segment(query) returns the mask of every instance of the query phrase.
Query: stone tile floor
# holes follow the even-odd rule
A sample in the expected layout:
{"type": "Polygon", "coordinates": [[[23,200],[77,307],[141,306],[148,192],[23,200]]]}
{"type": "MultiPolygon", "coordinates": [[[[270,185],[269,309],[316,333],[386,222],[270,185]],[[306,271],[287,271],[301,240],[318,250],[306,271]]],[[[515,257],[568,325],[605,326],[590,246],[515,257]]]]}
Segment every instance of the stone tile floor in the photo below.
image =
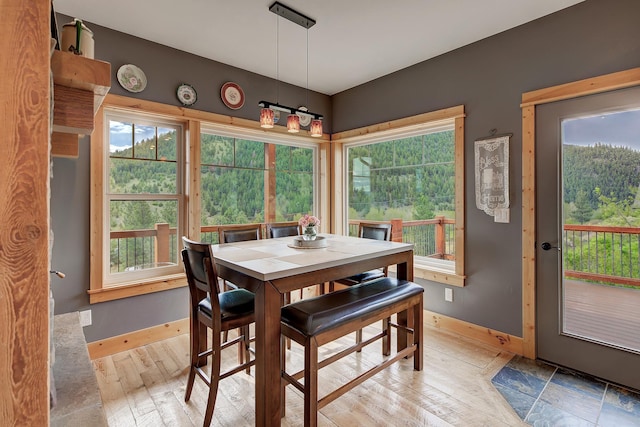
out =
{"type": "Polygon", "coordinates": [[[493,384],[522,419],[527,423],[535,427],[586,426],[613,427],[640,426],[640,393],[575,372],[548,364],[516,356],[491,379],[493,384]]]}

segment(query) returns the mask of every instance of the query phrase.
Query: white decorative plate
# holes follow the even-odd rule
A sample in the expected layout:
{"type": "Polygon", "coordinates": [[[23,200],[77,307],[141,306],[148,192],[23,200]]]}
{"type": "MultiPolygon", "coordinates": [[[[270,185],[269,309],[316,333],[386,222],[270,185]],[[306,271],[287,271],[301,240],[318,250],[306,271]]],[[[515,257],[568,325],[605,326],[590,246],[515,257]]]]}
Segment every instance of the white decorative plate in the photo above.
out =
{"type": "MultiPolygon", "coordinates": [[[[312,119],[311,116],[306,115],[302,114],[298,114],[299,118],[300,126],[305,127],[310,125],[312,119]]],[[[298,110],[303,111],[308,111],[307,107],[302,106],[298,108],[298,110]]]]}
{"type": "Polygon", "coordinates": [[[147,80],[145,73],[138,67],[132,64],[125,64],[118,69],[117,74],[117,78],[120,85],[129,92],[137,93],[141,92],[146,88],[147,80]]]}
{"type": "Polygon", "coordinates": [[[185,106],[189,106],[194,104],[197,100],[197,94],[194,88],[188,84],[184,83],[179,85],[176,91],[177,99],[185,106]]]}
{"type": "Polygon", "coordinates": [[[245,99],[244,93],[240,86],[235,83],[231,82],[227,82],[222,86],[221,91],[221,97],[223,102],[228,108],[233,109],[238,109],[242,107],[244,103],[245,99]]]}

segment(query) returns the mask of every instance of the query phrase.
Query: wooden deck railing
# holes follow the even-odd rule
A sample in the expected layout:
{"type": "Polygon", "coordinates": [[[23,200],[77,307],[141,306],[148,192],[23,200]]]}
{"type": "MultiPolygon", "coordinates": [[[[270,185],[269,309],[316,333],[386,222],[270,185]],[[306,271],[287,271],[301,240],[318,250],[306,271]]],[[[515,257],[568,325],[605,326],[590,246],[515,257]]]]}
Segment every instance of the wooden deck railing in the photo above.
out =
{"type": "Polygon", "coordinates": [[[640,287],[640,228],[579,225],[564,225],[562,252],[565,277],[575,278],[584,280],[630,286],[640,287]]]}
{"type": "MultiPolygon", "coordinates": [[[[579,225],[564,225],[562,251],[565,277],[598,282],[611,283],[621,285],[640,287],[640,228],[579,225]]],[[[178,260],[176,236],[176,230],[167,224],[156,224],[154,229],[145,230],[111,231],[111,256],[112,272],[175,264],[178,260]]],[[[399,219],[392,220],[393,230],[392,240],[414,243],[415,255],[448,260],[455,260],[455,220],[441,216],[430,220],[406,221],[399,219]]],[[[219,243],[218,236],[219,226],[201,226],[201,241],[213,244],[219,243]]],[[[356,236],[359,220],[349,221],[349,234],[356,236]]]]}
{"type": "MultiPolygon", "coordinates": [[[[176,229],[164,223],[155,224],[155,229],[118,231],[110,232],[111,246],[111,272],[117,272],[173,264],[177,263],[176,240],[176,229]]],[[[438,217],[430,220],[406,221],[399,219],[392,220],[393,230],[392,241],[415,243],[415,255],[450,260],[455,259],[455,220],[442,217],[438,217]]],[[[219,225],[202,226],[200,240],[207,243],[215,244],[219,243],[219,225]]],[[[349,235],[357,235],[357,229],[360,221],[349,221],[349,235]]],[[[264,236],[266,232],[266,224],[262,224],[264,236]]]]}

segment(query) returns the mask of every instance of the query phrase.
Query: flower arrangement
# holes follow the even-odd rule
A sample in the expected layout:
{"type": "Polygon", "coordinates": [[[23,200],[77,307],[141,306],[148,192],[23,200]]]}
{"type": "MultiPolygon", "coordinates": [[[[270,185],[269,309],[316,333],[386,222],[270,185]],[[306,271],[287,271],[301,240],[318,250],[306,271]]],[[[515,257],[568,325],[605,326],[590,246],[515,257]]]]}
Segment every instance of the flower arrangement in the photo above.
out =
{"type": "Polygon", "coordinates": [[[315,216],[306,214],[298,220],[298,224],[303,228],[304,228],[312,226],[317,226],[320,224],[320,220],[315,216]]]}

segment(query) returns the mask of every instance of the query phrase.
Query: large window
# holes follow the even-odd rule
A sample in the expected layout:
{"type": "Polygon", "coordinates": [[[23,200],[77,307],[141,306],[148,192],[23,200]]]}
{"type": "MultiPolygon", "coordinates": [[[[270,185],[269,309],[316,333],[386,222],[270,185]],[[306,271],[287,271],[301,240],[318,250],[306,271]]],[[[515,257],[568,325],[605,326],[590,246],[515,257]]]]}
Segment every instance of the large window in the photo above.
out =
{"type": "Polygon", "coordinates": [[[200,135],[201,224],[206,226],[213,225],[255,223],[295,220],[303,214],[314,212],[315,200],[315,178],[317,151],[315,146],[288,145],[283,142],[266,142],[239,136],[237,131],[234,137],[220,130],[206,128],[200,135]]]}
{"type": "Polygon", "coordinates": [[[177,109],[171,114],[171,108],[153,102],[137,100],[135,107],[130,107],[123,97],[108,96],[96,117],[96,127],[91,139],[91,276],[90,301],[94,303],[185,286],[184,274],[180,254],[182,235],[217,244],[218,236],[217,226],[225,224],[261,223],[295,220],[306,212],[329,218],[329,212],[321,209],[321,176],[327,177],[326,145],[310,137],[291,135],[285,132],[265,132],[255,123],[234,124],[215,122],[221,118],[214,114],[177,109]]]}
{"type": "Polygon", "coordinates": [[[109,237],[105,242],[109,255],[104,271],[106,284],[118,284],[147,277],[180,272],[178,242],[177,236],[184,235],[182,223],[184,207],[183,170],[182,164],[183,152],[183,128],[175,123],[130,115],[107,114],[106,119],[108,134],[106,147],[108,151],[105,186],[105,224],[108,228],[109,237]]]}
{"type": "Polygon", "coordinates": [[[414,244],[416,276],[458,285],[464,284],[463,266],[464,194],[463,110],[461,106],[444,119],[442,114],[433,113],[409,119],[410,125],[389,126],[385,131],[369,131],[353,136],[342,137],[345,196],[344,207],[345,232],[356,236],[359,221],[390,221],[396,229],[393,233],[396,239],[414,244]]]}

